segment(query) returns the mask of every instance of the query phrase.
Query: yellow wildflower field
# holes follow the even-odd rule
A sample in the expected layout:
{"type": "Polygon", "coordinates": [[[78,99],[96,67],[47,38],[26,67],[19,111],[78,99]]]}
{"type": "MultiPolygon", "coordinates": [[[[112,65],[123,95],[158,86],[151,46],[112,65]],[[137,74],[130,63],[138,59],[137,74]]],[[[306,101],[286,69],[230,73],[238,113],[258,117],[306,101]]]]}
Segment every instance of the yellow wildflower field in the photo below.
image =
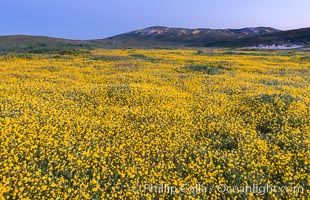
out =
{"type": "Polygon", "coordinates": [[[247,51],[176,49],[156,50],[127,49],[119,50],[100,50],[70,55],[36,54],[12,54],[0,56],[0,199],[251,199],[309,199],[310,115],[310,52],[247,51]]]}

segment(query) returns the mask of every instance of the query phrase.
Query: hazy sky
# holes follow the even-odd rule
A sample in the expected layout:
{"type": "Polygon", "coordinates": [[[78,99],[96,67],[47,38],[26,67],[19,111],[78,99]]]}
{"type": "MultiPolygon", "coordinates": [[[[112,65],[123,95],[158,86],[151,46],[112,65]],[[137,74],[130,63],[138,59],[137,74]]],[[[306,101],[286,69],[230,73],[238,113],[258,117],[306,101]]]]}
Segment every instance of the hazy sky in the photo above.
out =
{"type": "Polygon", "coordinates": [[[156,25],[160,25],[172,27],[201,28],[237,28],[259,26],[269,26],[284,30],[305,27],[310,27],[310,0],[0,0],[0,35],[20,34],[39,35],[79,39],[89,39],[102,38],[129,31],[156,25]]]}

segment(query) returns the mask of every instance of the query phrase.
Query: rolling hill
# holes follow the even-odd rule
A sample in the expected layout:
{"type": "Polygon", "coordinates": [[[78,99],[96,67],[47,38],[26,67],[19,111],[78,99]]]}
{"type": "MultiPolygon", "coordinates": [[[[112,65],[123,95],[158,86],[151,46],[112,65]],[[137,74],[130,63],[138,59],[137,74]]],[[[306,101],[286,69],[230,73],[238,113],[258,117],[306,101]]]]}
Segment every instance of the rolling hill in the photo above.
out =
{"type": "Polygon", "coordinates": [[[82,48],[86,47],[93,46],[93,44],[90,45],[90,42],[79,40],[72,40],[68,39],[56,38],[41,36],[16,35],[12,35],[10,36],[1,36],[0,39],[0,54],[1,54],[13,51],[18,52],[29,52],[31,53],[50,52],[68,50],[72,50],[78,48],[82,48]]]}
{"type": "Polygon", "coordinates": [[[283,46],[298,45],[308,47],[310,46],[310,28],[306,28],[286,31],[283,31],[268,27],[260,27],[237,29],[207,29],[201,28],[197,29],[175,28],[171,28],[160,26],[155,26],[147,28],[133,31],[126,33],[103,39],[87,40],[75,40],[38,36],[17,35],[7,36],[0,36],[0,54],[2,54],[13,51],[18,52],[25,52],[36,53],[53,52],[68,53],[76,51],[77,49],[102,48],[152,48],[156,47],[160,48],[199,47],[251,47],[261,45],[285,45],[283,46]]]}
{"type": "Polygon", "coordinates": [[[104,44],[106,45],[109,44],[117,46],[129,47],[142,46],[187,46],[192,47],[199,46],[197,47],[207,46],[214,43],[220,43],[224,41],[230,41],[237,40],[243,38],[271,33],[276,33],[281,31],[279,30],[268,27],[245,28],[241,29],[195,29],[175,28],[171,28],[160,26],[155,26],[144,29],[133,31],[108,38],[100,40],[93,40],[93,42],[104,44]]]}
{"type": "Polygon", "coordinates": [[[209,46],[232,47],[245,47],[263,45],[299,45],[306,46],[306,47],[310,45],[310,28],[304,28],[300,29],[284,31],[283,31],[253,36],[252,37],[240,38],[233,40],[214,41],[214,42],[208,44],[207,42],[205,46],[209,46]]]}

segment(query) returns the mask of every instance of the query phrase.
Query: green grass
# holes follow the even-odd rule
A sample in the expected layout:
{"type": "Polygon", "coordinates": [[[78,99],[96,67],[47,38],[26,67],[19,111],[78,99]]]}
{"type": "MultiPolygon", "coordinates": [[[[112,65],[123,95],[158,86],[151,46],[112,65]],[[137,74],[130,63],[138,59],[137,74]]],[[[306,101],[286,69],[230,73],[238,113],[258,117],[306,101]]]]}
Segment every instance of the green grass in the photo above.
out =
{"type": "Polygon", "coordinates": [[[214,67],[216,66],[202,65],[189,65],[185,66],[185,68],[191,71],[197,72],[201,72],[211,75],[215,75],[222,74],[222,70],[220,66],[214,67]]]}

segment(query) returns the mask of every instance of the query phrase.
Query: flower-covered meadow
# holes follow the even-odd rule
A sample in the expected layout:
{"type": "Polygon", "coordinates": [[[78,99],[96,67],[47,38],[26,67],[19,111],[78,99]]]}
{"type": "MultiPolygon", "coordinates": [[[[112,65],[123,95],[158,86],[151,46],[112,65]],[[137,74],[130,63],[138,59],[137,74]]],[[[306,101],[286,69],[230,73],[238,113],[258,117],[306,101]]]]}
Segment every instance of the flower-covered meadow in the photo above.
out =
{"type": "Polygon", "coordinates": [[[0,199],[251,199],[309,199],[310,129],[310,52],[244,51],[214,50],[150,50],[128,49],[126,50],[93,50],[89,52],[70,55],[42,54],[11,54],[0,56],[0,199]],[[296,187],[303,188],[303,191],[286,190],[260,193],[235,191],[222,192],[216,187],[222,184],[239,187],[256,184],[291,188],[296,187]],[[146,189],[145,184],[163,184],[179,187],[187,187],[199,184],[205,186],[207,190],[200,192],[188,190],[184,191],[179,190],[172,194],[168,192],[146,189]]]}

